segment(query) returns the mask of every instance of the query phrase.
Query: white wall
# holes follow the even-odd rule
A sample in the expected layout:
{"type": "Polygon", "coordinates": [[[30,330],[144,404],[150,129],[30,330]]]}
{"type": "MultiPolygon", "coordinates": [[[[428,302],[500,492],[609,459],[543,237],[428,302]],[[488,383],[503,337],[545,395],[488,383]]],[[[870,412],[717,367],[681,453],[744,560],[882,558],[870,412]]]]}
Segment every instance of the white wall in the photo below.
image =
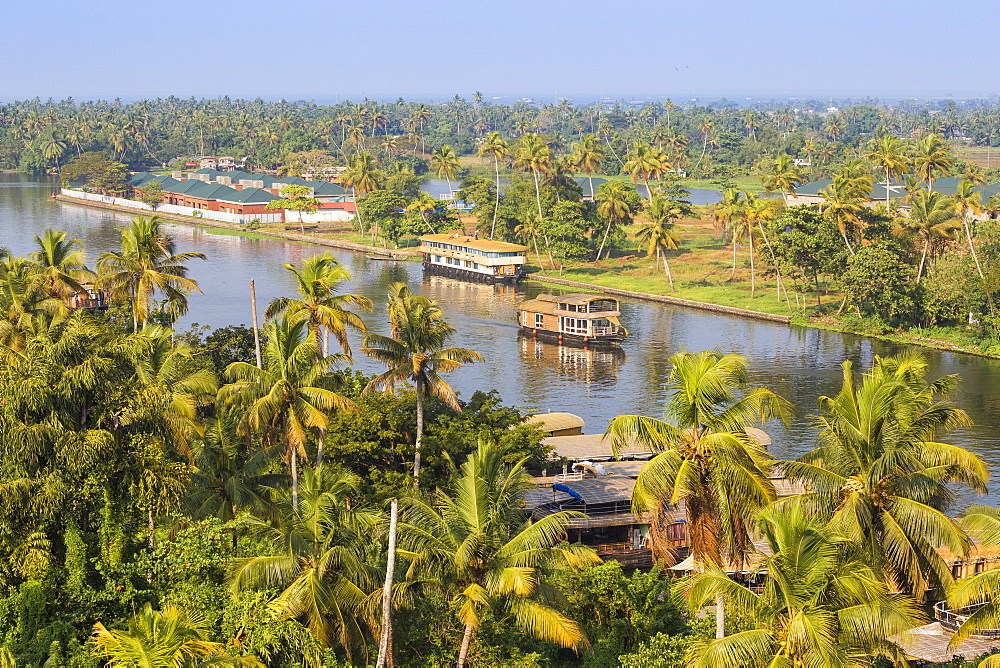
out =
{"type": "Polygon", "coordinates": [[[198,217],[203,219],[221,221],[236,224],[247,224],[256,219],[263,223],[279,223],[283,220],[281,212],[261,214],[237,214],[185,207],[167,204],[161,204],[153,207],[138,201],[104,195],[98,195],[77,190],[61,189],[61,194],[70,197],[148,211],[170,213],[198,217]]]}

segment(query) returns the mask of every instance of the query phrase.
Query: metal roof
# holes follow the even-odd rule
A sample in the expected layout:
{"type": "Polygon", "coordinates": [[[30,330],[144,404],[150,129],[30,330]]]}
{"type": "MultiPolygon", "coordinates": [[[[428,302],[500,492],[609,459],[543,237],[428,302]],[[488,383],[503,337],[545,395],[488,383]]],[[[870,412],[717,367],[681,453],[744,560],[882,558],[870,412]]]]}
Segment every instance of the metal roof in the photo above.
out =
{"type": "Polygon", "coordinates": [[[525,424],[537,424],[543,431],[550,432],[561,430],[576,428],[582,428],[585,423],[584,419],[576,415],[565,412],[549,412],[529,416],[524,420],[525,424]]]}
{"type": "Polygon", "coordinates": [[[613,297],[602,294],[572,293],[571,294],[559,295],[541,294],[535,297],[536,300],[548,302],[575,304],[586,304],[595,301],[603,300],[618,301],[613,297]]]}
{"type": "Polygon", "coordinates": [[[601,476],[594,478],[586,478],[582,480],[559,483],[552,486],[554,490],[566,492],[587,506],[626,501],[630,501],[635,484],[635,479],[624,476],[601,476]]]}
{"type": "Polygon", "coordinates": [[[527,490],[523,493],[522,498],[524,503],[523,507],[528,510],[532,510],[539,506],[552,503],[562,503],[574,499],[573,495],[565,491],[555,489],[552,487],[540,487],[527,490]]]}

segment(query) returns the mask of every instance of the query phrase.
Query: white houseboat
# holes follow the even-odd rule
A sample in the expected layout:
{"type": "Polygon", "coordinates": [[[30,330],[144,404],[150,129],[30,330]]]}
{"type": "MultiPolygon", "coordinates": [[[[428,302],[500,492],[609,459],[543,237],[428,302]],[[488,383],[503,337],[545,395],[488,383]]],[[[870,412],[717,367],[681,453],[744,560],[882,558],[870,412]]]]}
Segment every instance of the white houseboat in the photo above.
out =
{"type": "Polygon", "coordinates": [[[522,330],[529,334],[551,338],[561,341],[575,341],[587,344],[604,344],[617,345],[629,334],[619,321],[620,312],[618,300],[605,295],[581,294],[553,295],[543,294],[521,304],[518,313],[518,319],[522,330]]]}
{"type": "Polygon", "coordinates": [[[523,276],[527,250],[526,246],[491,240],[482,240],[469,236],[453,234],[432,234],[421,237],[420,251],[423,256],[423,263],[425,270],[442,275],[469,280],[489,282],[518,282],[523,276]]]}

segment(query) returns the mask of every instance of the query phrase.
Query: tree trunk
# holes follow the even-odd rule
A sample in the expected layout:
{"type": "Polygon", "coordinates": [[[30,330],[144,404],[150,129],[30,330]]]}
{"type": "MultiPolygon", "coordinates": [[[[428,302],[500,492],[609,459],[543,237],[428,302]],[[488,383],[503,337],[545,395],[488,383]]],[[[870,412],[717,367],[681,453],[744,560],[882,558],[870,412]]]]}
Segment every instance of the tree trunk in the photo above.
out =
{"type": "Polygon", "coordinates": [[[499,166],[498,157],[494,154],[495,159],[496,181],[496,196],[494,213],[492,225],[491,224],[490,240],[494,239],[495,230],[498,214],[498,210],[500,199],[499,166]]]}
{"type": "Polygon", "coordinates": [[[318,439],[317,449],[316,464],[317,469],[322,465],[324,457],[324,452],[325,432],[320,432],[318,439]]]}
{"type": "MultiPolygon", "coordinates": [[[[976,268],[981,280],[984,281],[985,277],[980,264],[971,233],[971,227],[963,215],[963,225],[966,235],[968,243],[976,268]]],[[[991,315],[995,315],[995,307],[992,294],[989,290],[984,290],[986,294],[988,305],[991,315]]]]}
{"type": "Polygon", "coordinates": [[[929,244],[930,238],[929,236],[925,238],[925,242],[920,262],[916,279],[918,283],[921,279],[922,275],[925,265],[926,259],[929,249],[929,244]]]}
{"type": "Polygon", "coordinates": [[[665,250],[662,255],[662,259],[665,270],[665,272],[671,291],[675,291],[674,284],[672,279],[672,275],[670,270],[665,250]]]}
{"type": "Polygon", "coordinates": [[[474,629],[474,628],[471,622],[466,624],[457,664],[457,668],[464,668],[465,666],[474,629]]]}
{"type": "Polygon", "coordinates": [[[748,227],[748,242],[750,263],[751,279],[751,299],[755,298],[755,264],[753,240],[753,232],[752,228],[748,227]]]}
{"type": "Polygon", "coordinates": [[[420,380],[416,380],[416,426],[415,447],[413,476],[415,489],[419,489],[419,477],[421,461],[421,446],[424,423],[423,406],[423,384],[420,380]]]}
{"type": "Polygon", "coordinates": [[[155,546],[155,525],[153,512],[151,508],[147,510],[148,545],[149,550],[153,550],[155,546]]]}
{"type": "MultiPolygon", "coordinates": [[[[763,238],[771,256],[775,269],[778,287],[778,298],[781,299],[781,292],[783,288],[779,265],[777,261],[776,256],[761,222],[757,222],[763,238]]],[[[784,287],[785,301],[791,315],[792,309],[787,293],[787,288],[784,287]]]]}
{"type": "Polygon", "coordinates": [[[731,280],[735,279],[735,276],[737,264],[737,234],[735,229],[733,235],[733,259],[731,276],[731,280]]]}
{"type": "Polygon", "coordinates": [[[379,651],[376,668],[383,668],[392,663],[389,657],[391,653],[391,594],[395,563],[397,522],[398,518],[398,501],[394,498],[391,502],[386,573],[382,597],[382,631],[379,646],[379,651]]]}
{"type": "Polygon", "coordinates": [[[250,279],[250,292],[253,330],[255,350],[256,362],[258,369],[262,369],[262,362],[258,321],[255,287],[254,280],[250,279]]]}
{"type": "Polygon", "coordinates": [[[716,611],[715,610],[716,622],[716,640],[725,637],[725,613],[724,602],[721,594],[717,594],[715,599],[716,611]]]}
{"type": "Polygon", "coordinates": [[[601,258],[601,253],[603,252],[610,230],[612,224],[612,220],[610,216],[603,236],[602,241],[597,254],[596,261],[599,261],[601,258]]]}
{"type": "Polygon", "coordinates": [[[298,508],[298,478],[297,461],[298,457],[297,450],[293,445],[291,456],[291,468],[292,490],[292,497],[293,507],[296,511],[298,508]]]}

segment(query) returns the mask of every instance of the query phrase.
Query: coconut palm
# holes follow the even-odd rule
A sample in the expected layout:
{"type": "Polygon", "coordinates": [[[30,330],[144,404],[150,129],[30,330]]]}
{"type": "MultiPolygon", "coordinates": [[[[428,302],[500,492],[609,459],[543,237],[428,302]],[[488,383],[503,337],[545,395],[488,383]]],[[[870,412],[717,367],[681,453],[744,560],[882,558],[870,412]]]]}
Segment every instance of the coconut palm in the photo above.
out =
{"type": "Polygon", "coordinates": [[[187,262],[193,259],[207,259],[203,253],[193,252],[176,253],[174,239],[160,230],[161,220],[156,216],[148,217],[139,216],[132,218],[132,223],[122,231],[121,250],[102,253],[97,262],[98,274],[96,287],[110,291],[111,299],[126,302],[132,311],[133,328],[137,330],[146,324],[149,318],[151,301],[156,292],[162,292],[182,313],[187,307],[186,293],[193,290],[200,291],[197,281],[187,278],[187,262]]]}
{"type": "Polygon", "coordinates": [[[372,310],[372,301],[365,297],[352,294],[335,294],[336,288],[341,281],[350,280],[350,274],[329,252],[305,258],[300,268],[287,262],[282,265],[295,276],[299,298],[280,297],[273,300],[264,314],[269,319],[285,314],[292,318],[302,317],[308,321],[310,330],[320,347],[323,358],[329,355],[328,337],[332,334],[346,356],[351,356],[351,349],[347,334],[348,328],[363,333],[367,330],[360,317],[349,308],[353,307],[368,311],[372,310]]]}
{"type": "Polygon", "coordinates": [[[771,462],[765,448],[745,431],[754,423],[774,417],[784,418],[790,411],[790,403],[764,387],[748,387],[748,362],[744,357],[709,350],[696,353],[679,352],[670,358],[671,370],[666,385],[669,395],[662,419],[626,414],[612,420],[607,431],[616,450],[632,442],[651,448],[657,455],[641,470],[632,500],[637,510],[654,513],[653,550],[664,556],[664,527],[658,519],[664,509],[684,502],[687,511],[691,552],[699,565],[721,564],[724,557],[739,562],[748,551],[750,518],[774,498],[774,489],[768,478],[771,462]]]}
{"type": "MultiPolygon", "coordinates": [[[[347,169],[341,175],[341,181],[352,189],[352,197],[356,200],[359,195],[364,195],[380,188],[384,175],[378,168],[376,160],[370,153],[359,152],[352,155],[349,160],[347,169]]],[[[362,231],[364,228],[359,206],[357,212],[362,231]]],[[[376,232],[374,224],[372,230],[372,239],[374,243],[376,232]]]]}
{"type": "Polygon", "coordinates": [[[760,198],[755,194],[744,190],[737,214],[733,220],[733,228],[734,246],[737,239],[746,237],[748,244],[748,248],[750,263],[751,285],[751,298],[755,298],[755,255],[754,240],[759,231],[763,231],[763,223],[774,218],[784,205],[780,200],[767,198],[760,198]]]}
{"type": "Polygon", "coordinates": [[[823,215],[836,225],[841,234],[849,253],[854,256],[855,251],[849,239],[849,233],[862,225],[860,214],[868,201],[868,195],[871,185],[869,176],[866,191],[864,179],[853,177],[845,173],[839,173],[834,176],[832,183],[819,191],[825,202],[821,207],[823,215]]]}
{"type": "Polygon", "coordinates": [[[751,628],[693,647],[685,664],[693,668],[807,666],[848,667],[867,665],[874,657],[883,657],[902,667],[908,664],[904,650],[888,640],[888,636],[905,632],[917,625],[921,616],[914,602],[906,595],[894,594],[873,568],[851,552],[850,543],[827,527],[799,503],[762,511],[755,524],[767,547],[756,568],[764,583],[757,594],[714,566],[679,584],[678,588],[695,614],[706,604],[721,598],[731,610],[740,613],[751,628]]]}
{"type": "Polygon", "coordinates": [[[593,199],[596,195],[593,183],[592,173],[600,169],[600,164],[604,157],[605,152],[598,136],[592,132],[583,136],[581,141],[571,145],[571,157],[577,168],[584,172],[588,178],[590,195],[593,199]]]}
{"type": "Polygon", "coordinates": [[[599,186],[596,198],[597,204],[597,214],[606,221],[604,233],[596,255],[595,260],[599,260],[611,231],[629,223],[632,217],[633,207],[629,200],[630,187],[620,181],[607,181],[599,186]]]}
{"type": "Polygon", "coordinates": [[[465,364],[484,360],[481,355],[469,349],[444,347],[456,330],[444,320],[444,314],[437,303],[425,297],[415,295],[404,282],[390,285],[387,308],[391,336],[370,333],[365,337],[362,352],[386,366],[387,370],[370,381],[364,391],[385,390],[391,393],[397,384],[408,381],[414,383],[416,400],[416,426],[413,477],[415,486],[419,486],[422,438],[424,426],[424,396],[434,396],[456,411],[462,410],[454,391],[439,375],[457,369],[465,364]]]}
{"type": "MultiPolygon", "coordinates": [[[[307,456],[305,447],[310,431],[319,438],[321,443],[327,427],[330,412],[354,410],[353,402],[325,387],[331,365],[344,359],[342,355],[320,356],[314,334],[308,332],[308,320],[284,317],[266,322],[264,329],[267,343],[263,351],[263,369],[244,362],[234,362],[224,371],[231,382],[220,389],[218,397],[221,405],[239,408],[244,412],[237,429],[242,436],[259,435],[265,448],[281,443],[285,448],[284,459],[290,470],[293,507],[298,502],[298,460],[307,456]]],[[[323,455],[321,446],[317,452],[317,465],[321,464],[323,455]]]]}
{"type": "Polygon", "coordinates": [[[36,264],[26,259],[7,256],[0,260],[0,343],[13,350],[21,350],[30,336],[45,330],[53,323],[65,316],[69,311],[63,298],[51,296],[47,290],[44,274],[39,272],[36,264]]]}
{"type": "Polygon", "coordinates": [[[948,176],[953,162],[950,152],[940,136],[932,131],[917,140],[912,159],[912,163],[915,173],[926,185],[928,192],[932,189],[934,177],[939,173],[948,176]]]}
{"type": "Polygon", "coordinates": [[[805,179],[801,170],[796,166],[792,157],[786,153],[782,153],[775,158],[768,173],[761,176],[761,181],[767,193],[778,192],[785,194],[793,194],[796,186],[803,183],[805,179]]]}
{"type": "Polygon", "coordinates": [[[835,397],[820,397],[820,445],[796,461],[782,463],[787,476],[804,481],[810,491],[803,496],[815,511],[830,519],[830,527],[856,544],[863,560],[879,572],[887,582],[917,596],[930,586],[951,584],[951,571],[935,548],[944,545],[958,555],[965,554],[969,540],[956,522],[944,513],[954,495],[952,484],[964,484],[985,492],[986,468],[981,459],[963,448],[935,441],[940,432],[971,424],[967,414],[945,399],[958,380],[954,376],[926,381],[927,362],[913,355],[884,358],[876,357],[872,368],[857,380],[850,361],[844,362],[842,387],[835,397]]]}
{"type": "Polygon", "coordinates": [[[165,605],[161,611],[153,610],[151,604],[147,602],[139,613],[129,619],[127,630],[108,629],[100,622],[96,623],[90,643],[95,654],[105,661],[107,665],[117,668],[173,668],[209,665],[225,665],[263,668],[263,664],[251,656],[231,656],[226,651],[226,644],[208,641],[210,625],[200,614],[186,611],[174,605],[165,605]]]}
{"type": "Polygon", "coordinates": [[[494,158],[496,178],[495,186],[496,190],[496,200],[494,208],[494,214],[489,238],[493,240],[500,201],[500,185],[499,160],[510,154],[508,142],[503,139],[499,132],[493,131],[488,134],[483,141],[478,150],[480,156],[490,155],[494,158]]]}
{"type": "MultiPolygon", "coordinates": [[[[1000,568],[994,567],[958,580],[948,592],[947,603],[952,610],[966,609],[967,615],[950,642],[950,647],[956,647],[973,635],[1000,627],[1000,568]]],[[[1000,509],[978,505],[971,505],[960,520],[963,527],[974,535],[978,544],[986,546],[1000,545],[1000,509]]],[[[1000,658],[993,656],[980,663],[978,668],[994,668],[1000,664],[1000,658]]]]}
{"type": "Polygon", "coordinates": [[[981,198],[981,191],[977,191],[972,181],[964,179],[959,185],[953,199],[956,214],[961,222],[974,263],[981,280],[986,279],[979,261],[972,234],[972,221],[979,215],[983,214],[986,208],[981,198]]]}
{"type": "Polygon", "coordinates": [[[939,192],[928,190],[921,190],[912,195],[908,215],[899,217],[894,220],[895,226],[894,232],[899,235],[914,235],[923,241],[920,261],[916,279],[919,283],[922,276],[932,239],[951,239],[962,224],[957,217],[953,201],[939,192]]]}
{"type": "Polygon", "coordinates": [[[906,173],[911,165],[910,160],[906,153],[906,143],[891,135],[885,135],[880,138],[872,140],[869,145],[869,152],[867,158],[870,162],[884,170],[886,182],[886,208],[889,209],[890,192],[889,187],[892,183],[894,177],[899,177],[906,173]]]}
{"type": "Polygon", "coordinates": [[[430,165],[438,178],[445,178],[447,182],[449,196],[452,196],[452,190],[451,181],[455,178],[455,174],[460,165],[457,155],[452,147],[448,145],[442,145],[439,149],[432,154],[430,160],[430,165]]]}
{"type": "Polygon", "coordinates": [[[95,278],[94,273],[87,269],[84,263],[82,245],[79,239],[71,238],[64,232],[47,229],[42,236],[35,235],[35,241],[39,250],[30,254],[29,258],[40,266],[46,286],[46,292],[53,297],[66,298],[73,294],[84,290],[81,283],[95,278]]]}
{"type": "Polygon", "coordinates": [[[235,592],[251,589],[279,589],[270,606],[281,617],[298,621],[326,648],[339,644],[353,664],[356,654],[363,665],[367,657],[367,643],[372,625],[365,602],[378,586],[378,571],[367,562],[378,515],[364,505],[360,491],[361,480],[353,474],[320,466],[316,470],[304,469],[299,497],[277,493],[278,521],[274,523],[259,521],[253,528],[267,548],[265,554],[241,560],[232,568],[229,587],[235,592]]]}
{"type": "Polygon", "coordinates": [[[418,498],[405,501],[404,525],[400,528],[402,542],[413,556],[415,573],[436,579],[450,596],[457,616],[464,628],[457,666],[465,667],[473,636],[488,611],[509,618],[526,632],[540,639],[574,649],[589,646],[579,625],[538,599],[545,587],[544,574],[553,569],[578,569],[601,561],[590,548],[563,544],[565,526],[572,517],[585,517],[581,513],[557,512],[535,522],[525,518],[517,506],[531,484],[523,469],[525,459],[508,464],[508,451],[481,443],[463,464],[452,492],[438,491],[434,504],[418,498]]]}
{"type": "Polygon", "coordinates": [[[634,183],[641,178],[646,186],[648,200],[653,194],[649,183],[650,179],[656,180],[662,177],[669,165],[661,151],[641,142],[636,144],[634,148],[626,157],[626,161],[622,170],[629,173],[634,183]]]}
{"type": "Polygon", "coordinates": [[[541,206],[539,184],[539,175],[549,171],[552,159],[549,147],[536,133],[525,133],[520,140],[520,145],[517,150],[514,164],[523,171],[531,172],[535,189],[538,218],[539,222],[544,220],[541,206]]]}
{"type": "Polygon", "coordinates": [[[643,225],[636,234],[639,250],[645,250],[648,256],[655,252],[662,259],[665,272],[671,291],[675,290],[667,258],[667,250],[678,250],[679,237],[674,229],[675,225],[673,221],[680,216],[681,212],[676,203],[659,193],[653,193],[646,207],[647,214],[650,218],[650,222],[643,225]]]}
{"type": "Polygon", "coordinates": [[[48,160],[55,160],[57,173],[60,169],[59,159],[64,155],[67,148],[67,142],[59,138],[53,134],[42,141],[41,146],[43,156],[48,160]]]}

